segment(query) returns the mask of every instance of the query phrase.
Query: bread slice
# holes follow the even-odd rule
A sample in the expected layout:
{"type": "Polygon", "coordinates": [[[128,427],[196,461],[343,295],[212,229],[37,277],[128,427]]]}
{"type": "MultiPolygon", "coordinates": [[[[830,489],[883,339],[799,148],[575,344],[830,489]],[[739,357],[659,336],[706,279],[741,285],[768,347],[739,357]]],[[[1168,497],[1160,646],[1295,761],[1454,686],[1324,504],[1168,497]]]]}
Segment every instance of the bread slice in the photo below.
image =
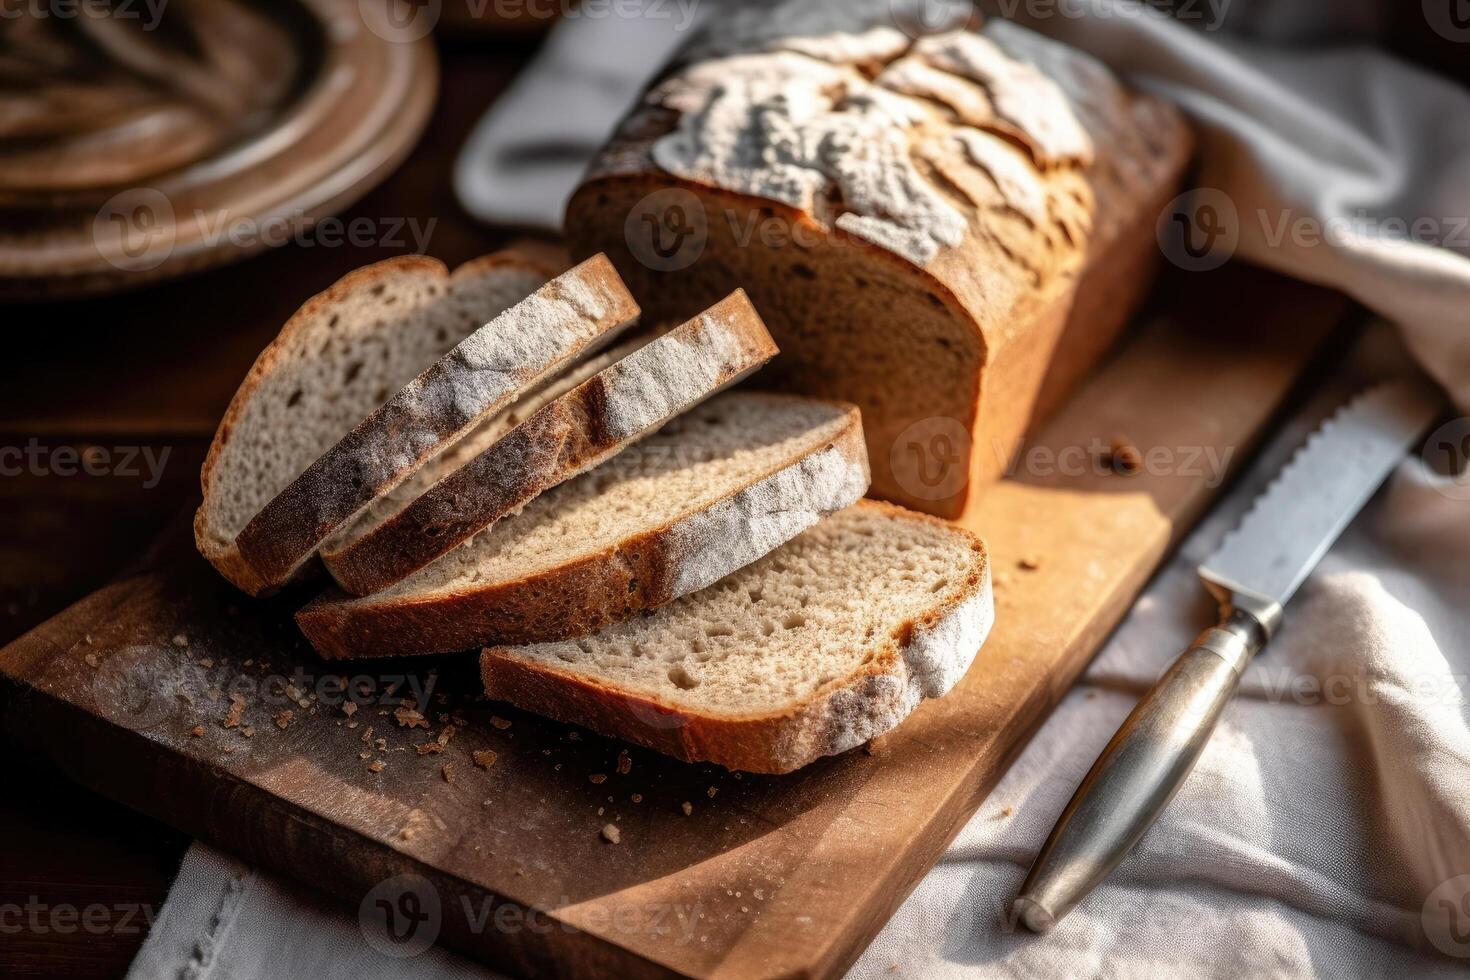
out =
{"type": "Polygon", "coordinates": [[[657,337],[546,404],[396,513],[379,512],[365,515],[370,526],[344,547],[323,549],[322,559],[335,579],[346,591],[365,596],[409,575],[516,511],[537,495],[593,467],[724,388],[747,377],[774,357],[778,350],[743,291],[737,291],[705,313],[657,337]]]}
{"type": "Polygon", "coordinates": [[[868,471],[859,413],[853,406],[782,395],[734,392],[709,400],[591,471],[533,500],[522,512],[400,582],[368,597],[354,598],[338,590],[317,598],[297,613],[297,623],[320,655],[331,658],[447,652],[503,643],[524,643],[580,636],[705,587],[786,542],[824,516],[857,501],[868,487],[868,471]]]}
{"type": "Polygon", "coordinates": [[[559,271],[554,257],[504,250],[465,264],[450,274],[440,261],[419,255],[394,258],[353,271],[299,308],[255,361],[224,414],[201,471],[203,500],[194,521],[197,548],[229,581],[254,596],[267,590],[268,584],[242,557],[234,541],[252,517],[271,499],[393,393],[470,334],[545,283],[559,271]]]}
{"type": "Polygon", "coordinates": [[[657,612],[580,639],[484,650],[481,665],[486,694],[535,712],[650,747],[687,761],[708,761],[739,770],[780,774],[856,746],[898,725],[925,698],[944,695],[963,677],[989,632],[994,613],[985,546],[967,530],[890,505],[867,501],[840,512],[748,567],[657,612]]]}
{"type": "Polygon", "coordinates": [[[605,256],[595,256],[559,276],[473,332],[402,387],[332,444],[251,518],[235,540],[240,553],[267,586],[279,586],[294,576],[331,534],[429,460],[520,397],[612,339],[635,320],[640,312],[605,256]]]}

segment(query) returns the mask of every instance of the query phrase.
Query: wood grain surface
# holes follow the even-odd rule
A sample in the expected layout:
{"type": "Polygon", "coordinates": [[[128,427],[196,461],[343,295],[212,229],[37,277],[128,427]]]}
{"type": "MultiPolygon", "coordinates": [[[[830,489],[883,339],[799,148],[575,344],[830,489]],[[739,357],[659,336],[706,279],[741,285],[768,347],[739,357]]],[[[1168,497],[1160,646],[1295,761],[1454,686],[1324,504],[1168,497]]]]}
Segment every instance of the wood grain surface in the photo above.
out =
{"type": "Polygon", "coordinates": [[[872,745],[783,777],[755,777],[670,760],[478,699],[472,657],[348,666],[363,703],[350,716],[336,681],[345,665],[325,665],[309,652],[288,618],[300,594],[259,603],[235,594],[193,555],[186,535],[176,534],[147,567],[108,586],[0,652],[4,732],[29,757],[51,761],[70,778],[178,827],[343,898],[349,909],[437,910],[394,933],[412,940],[424,930],[503,969],[521,973],[722,976],[835,975],[852,961],[976,807],[1122,614],[1168,549],[1219,492],[1206,467],[1183,465],[1187,453],[1210,450],[1243,462],[1341,317],[1342,305],[1328,295],[1243,268],[1173,279],[1174,297],[1037,437],[1009,478],[985,492],[964,520],[988,539],[997,571],[998,625],[960,687],[872,745]],[[1171,454],[1172,463],[1122,475],[1096,458],[1113,439],[1171,454]],[[422,728],[386,692],[398,677],[432,690],[422,728]],[[615,845],[601,831],[608,823],[619,828],[615,845]],[[243,703],[231,719],[231,693],[243,703]]]}

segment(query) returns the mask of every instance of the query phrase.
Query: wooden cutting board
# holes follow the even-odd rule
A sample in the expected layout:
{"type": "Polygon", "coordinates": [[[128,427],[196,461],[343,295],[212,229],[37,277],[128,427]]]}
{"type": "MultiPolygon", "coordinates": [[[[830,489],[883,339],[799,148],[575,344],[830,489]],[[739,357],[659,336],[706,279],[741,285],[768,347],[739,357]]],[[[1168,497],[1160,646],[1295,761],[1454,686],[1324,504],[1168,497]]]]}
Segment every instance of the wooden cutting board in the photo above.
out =
{"type": "Polygon", "coordinates": [[[302,595],[255,603],[233,592],[194,554],[183,522],[140,572],[104,588],[0,651],[0,726],[22,751],[51,760],[73,779],[246,858],[338,895],[359,912],[366,940],[404,954],[435,938],[507,971],[570,976],[832,976],[852,962],[966,821],[1123,614],[1163,557],[1220,492],[1221,463],[1241,464],[1344,316],[1344,304],[1329,295],[1248,269],[1177,278],[1176,294],[1037,436],[1010,477],[986,491],[964,521],[988,539],[996,573],[997,627],[961,686],[873,744],[784,777],[760,777],[679,762],[478,699],[472,657],[327,665],[312,656],[289,619],[302,595]],[[1119,475],[1096,458],[1115,435],[1143,453],[1140,472],[1119,475]],[[395,698],[428,688],[425,727],[400,724],[395,698]],[[358,694],[345,699],[337,679],[345,676],[358,694]]]}

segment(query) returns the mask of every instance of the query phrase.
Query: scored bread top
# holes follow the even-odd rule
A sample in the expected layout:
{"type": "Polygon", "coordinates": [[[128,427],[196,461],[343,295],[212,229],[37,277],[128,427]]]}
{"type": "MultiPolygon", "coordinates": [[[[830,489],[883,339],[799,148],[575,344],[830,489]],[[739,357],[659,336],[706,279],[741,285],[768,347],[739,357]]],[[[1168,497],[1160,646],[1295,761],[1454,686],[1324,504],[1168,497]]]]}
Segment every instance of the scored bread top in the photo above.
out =
{"type": "Polygon", "coordinates": [[[994,616],[984,544],[963,529],[886,504],[865,501],[834,515],[763,558],[720,581],[658,611],[574,640],[485,650],[481,670],[489,696],[693,761],[710,761],[735,769],[785,773],[819,757],[847,750],[898,725],[922,699],[944,695],[963,677],[987,635],[994,616]]]}
{"type": "Polygon", "coordinates": [[[869,479],[859,414],[853,406],[780,395],[736,391],[709,400],[589,472],[536,498],[515,516],[392,586],[358,599],[337,591],[320,596],[297,614],[297,622],[322,656],[343,657],[445,652],[502,642],[525,642],[575,636],[656,607],[709,584],[775,548],[828,514],[861,498],[869,479]]]}
{"type": "Polygon", "coordinates": [[[515,512],[536,495],[592,467],[722,389],[745,378],[775,356],[778,350],[743,291],[737,291],[704,313],[656,337],[535,410],[526,419],[390,517],[377,522],[348,544],[322,550],[323,561],[341,586],[359,596],[381,589],[407,576],[477,534],[488,534],[499,519],[515,512]]]}
{"type": "Polygon", "coordinates": [[[252,517],[235,540],[241,554],[267,585],[278,585],[293,577],[328,536],[430,459],[531,388],[612,339],[637,318],[639,310],[607,259],[599,254],[555,278],[471,334],[412,379],[326,451],[252,517]]]}
{"type": "Polygon", "coordinates": [[[201,471],[202,503],[194,519],[197,548],[228,580],[252,595],[266,591],[268,585],[240,556],[234,540],[260,508],[393,393],[471,333],[546,282],[559,271],[554,257],[530,256],[509,249],[466,263],[450,274],[439,260],[420,256],[397,257],[353,271],[300,308],[256,360],[226,410],[201,471]]]}

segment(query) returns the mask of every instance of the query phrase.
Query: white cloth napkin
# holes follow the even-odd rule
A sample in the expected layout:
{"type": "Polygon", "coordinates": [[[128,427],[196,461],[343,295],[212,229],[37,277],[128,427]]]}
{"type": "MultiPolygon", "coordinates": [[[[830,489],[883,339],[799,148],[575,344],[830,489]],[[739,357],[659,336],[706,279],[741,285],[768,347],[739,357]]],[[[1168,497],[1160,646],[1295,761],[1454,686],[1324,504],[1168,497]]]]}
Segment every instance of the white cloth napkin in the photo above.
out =
{"type": "MultiPolygon", "coordinates": [[[[1290,609],[1287,627],[1254,666],[1194,774],[1164,816],[1109,881],[1044,939],[1010,930],[1004,909],[1067,797],[1133,703],[1212,613],[1192,571],[1314,424],[1366,380],[1400,371],[1397,339],[1380,329],[1272,444],[1166,568],[976,816],[858,962],[858,976],[1465,976],[1470,965],[1470,480],[1437,477],[1410,459],[1322,563],[1290,609]]],[[[1236,255],[1350,293],[1396,322],[1408,350],[1470,410],[1470,266],[1461,219],[1470,213],[1470,93],[1361,45],[1271,47],[1272,36],[1307,42],[1375,23],[1370,2],[1235,1],[1253,28],[1249,43],[1118,0],[1008,1],[1018,20],[1094,52],[1130,78],[1181,103],[1202,130],[1200,186],[1220,192],[1197,200],[1234,210],[1236,255]],[[1430,219],[1421,231],[1447,247],[1395,240],[1384,218],[1430,219]],[[1283,216],[1305,230],[1274,240],[1283,216]],[[1333,242],[1313,245],[1314,222],[1333,242]]],[[[489,972],[437,949],[409,961],[382,957],[364,944],[353,914],[196,844],[131,974],[135,978],[424,977],[490,976],[489,972]]],[[[522,107],[485,121],[511,135],[546,92],[542,119],[580,95],[608,110],[605,126],[584,118],[577,133],[606,132],[616,109],[588,75],[569,85],[561,66],[608,51],[617,18],[570,24],[506,97],[522,107]]],[[[531,225],[557,220],[577,167],[565,166],[528,201],[501,208],[487,195],[465,203],[484,219],[531,225]]],[[[594,62],[623,79],[608,90],[632,92],[650,66],[600,57],[594,62]]],[[[472,142],[459,166],[461,193],[497,137],[472,142]]],[[[502,155],[496,167],[538,166],[533,152],[502,155]]],[[[1469,425],[1447,432],[1446,447],[1470,434],[1469,425]]],[[[1221,3],[1189,3],[1179,9],[1219,11],[1221,3]]]]}

